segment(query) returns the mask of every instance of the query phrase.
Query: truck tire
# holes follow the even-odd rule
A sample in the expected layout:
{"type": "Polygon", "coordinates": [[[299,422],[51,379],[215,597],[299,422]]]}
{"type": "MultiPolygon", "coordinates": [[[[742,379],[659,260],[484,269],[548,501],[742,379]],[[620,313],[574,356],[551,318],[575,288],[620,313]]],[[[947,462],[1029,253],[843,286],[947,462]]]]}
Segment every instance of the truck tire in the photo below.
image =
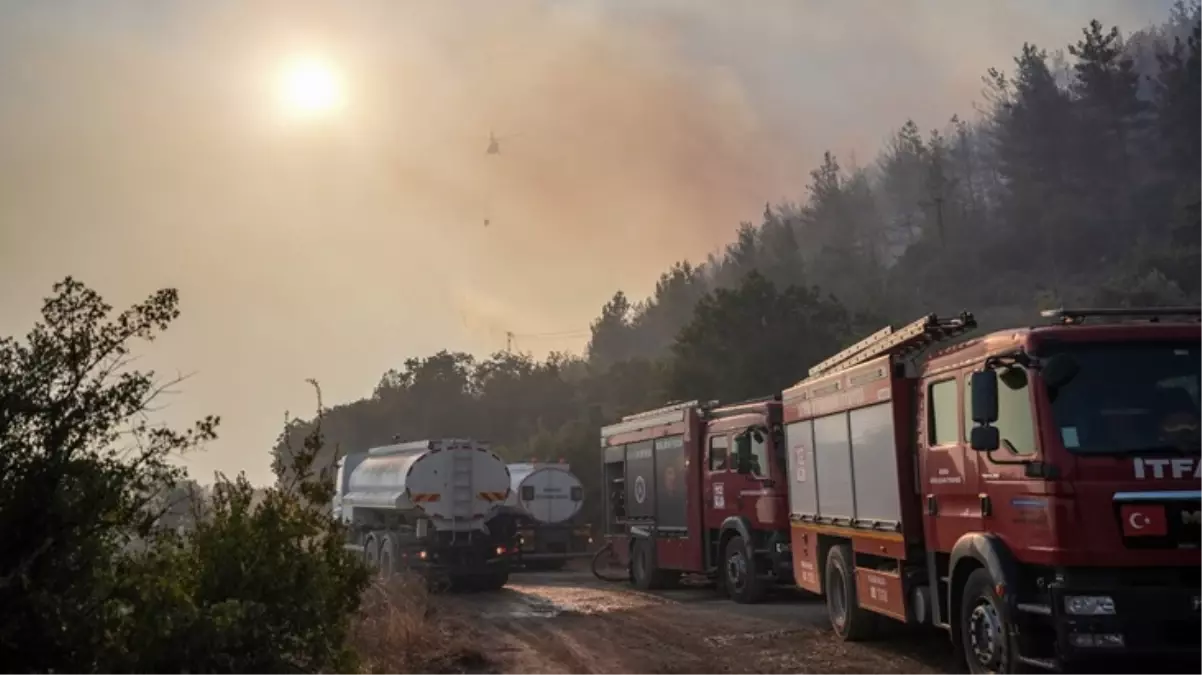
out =
{"type": "Polygon", "coordinates": [[[757,564],[753,555],[749,555],[747,544],[741,536],[736,535],[729,539],[724,550],[722,574],[722,582],[730,598],[739,604],[755,604],[762,600],[766,590],[764,580],[760,578],[757,564]]]}
{"type": "Polygon", "coordinates": [[[369,569],[374,570],[378,568],[379,560],[379,542],[375,532],[365,535],[363,546],[364,554],[364,561],[369,569]]]}
{"type": "Polygon", "coordinates": [[[379,576],[383,579],[388,579],[397,573],[397,550],[394,539],[391,535],[386,534],[379,536],[378,553],[377,555],[379,576]]]}
{"type": "Polygon", "coordinates": [[[959,624],[961,647],[970,673],[1020,673],[1029,670],[1016,658],[1017,652],[1016,634],[995,591],[993,578],[987,569],[980,568],[973,571],[966,579],[961,596],[959,624]]]}
{"type": "Polygon", "coordinates": [[[634,543],[631,558],[631,576],[633,584],[638,590],[654,590],[660,587],[661,577],[655,559],[655,550],[654,543],[647,539],[637,539],[634,543]]]}
{"type": "Polygon", "coordinates": [[[868,639],[874,634],[876,626],[876,615],[859,606],[854,573],[852,563],[852,553],[849,545],[842,544],[831,547],[826,558],[824,588],[828,613],[834,633],[841,640],[850,642],[868,639]]]}

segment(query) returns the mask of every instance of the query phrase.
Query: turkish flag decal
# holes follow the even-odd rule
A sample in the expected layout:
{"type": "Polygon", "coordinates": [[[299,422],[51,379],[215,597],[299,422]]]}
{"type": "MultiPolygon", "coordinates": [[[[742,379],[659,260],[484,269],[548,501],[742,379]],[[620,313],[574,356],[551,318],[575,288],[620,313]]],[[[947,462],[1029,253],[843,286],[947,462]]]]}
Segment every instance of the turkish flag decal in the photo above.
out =
{"type": "Polygon", "coordinates": [[[1167,536],[1167,525],[1164,507],[1159,505],[1123,505],[1120,509],[1120,517],[1122,521],[1122,528],[1124,536],[1131,537],[1154,536],[1167,536]]]}

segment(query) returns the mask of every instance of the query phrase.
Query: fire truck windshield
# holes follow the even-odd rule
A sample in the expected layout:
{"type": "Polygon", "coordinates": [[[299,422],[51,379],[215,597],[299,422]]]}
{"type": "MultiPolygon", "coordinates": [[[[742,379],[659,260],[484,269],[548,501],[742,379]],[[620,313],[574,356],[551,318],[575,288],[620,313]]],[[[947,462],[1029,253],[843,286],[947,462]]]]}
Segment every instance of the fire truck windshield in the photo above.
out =
{"type": "Polygon", "coordinates": [[[1195,343],[1158,343],[1064,345],[1045,364],[1045,381],[1061,440],[1068,451],[1083,454],[1199,453],[1199,345],[1195,343]]]}

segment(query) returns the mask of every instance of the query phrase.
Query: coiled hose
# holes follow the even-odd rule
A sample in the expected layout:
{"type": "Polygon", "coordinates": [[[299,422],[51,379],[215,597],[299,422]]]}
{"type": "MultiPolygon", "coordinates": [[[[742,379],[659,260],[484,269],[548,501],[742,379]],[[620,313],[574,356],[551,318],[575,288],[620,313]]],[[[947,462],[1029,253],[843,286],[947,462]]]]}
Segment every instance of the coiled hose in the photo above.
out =
{"type": "Polygon", "coordinates": [[[599,568],[599,563],[604,554],[608,553],[612,554],[613,546],[613,542],[608,542],[594,554],[591,561],[591,571],[599,580],[616,583],[628,581],[628,576],[614,577],[603,575],[599,568]]]}

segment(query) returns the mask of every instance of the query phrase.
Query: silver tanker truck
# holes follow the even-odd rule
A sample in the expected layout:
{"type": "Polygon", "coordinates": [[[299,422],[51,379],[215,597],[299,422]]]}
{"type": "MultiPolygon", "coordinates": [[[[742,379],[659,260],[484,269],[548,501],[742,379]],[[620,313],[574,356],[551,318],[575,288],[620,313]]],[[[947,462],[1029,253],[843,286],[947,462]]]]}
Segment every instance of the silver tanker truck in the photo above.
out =
{"type": "Polygon", "coordinates": [[[405,569],[423,573],[432,580],[447,581],[452,589],[496,590],[506,585],[515,548],[512,534],[490,522],[509,498],[511,478],[506,464],[484,443],[468,439],[441,439],[398,443],[348,455],[339,461],[336,492],[333,502],[334,515],[349,527],[347,547],[358,552],[385,577],[405,569]]]}
{"type": "Polygon", "coordinates": [[[580,524],[577,517],[583,505],[584,493],[582,483],[571,471],[567,463],[552,463],[530,462],[509,464],[510,492],[505,504],[494,520],[500,529],[513,532],[517,539],[518,553],[517,562],[527,569],[559,569],[571,558],[587,555],[591,532],[587,525],[580,524]]]}

